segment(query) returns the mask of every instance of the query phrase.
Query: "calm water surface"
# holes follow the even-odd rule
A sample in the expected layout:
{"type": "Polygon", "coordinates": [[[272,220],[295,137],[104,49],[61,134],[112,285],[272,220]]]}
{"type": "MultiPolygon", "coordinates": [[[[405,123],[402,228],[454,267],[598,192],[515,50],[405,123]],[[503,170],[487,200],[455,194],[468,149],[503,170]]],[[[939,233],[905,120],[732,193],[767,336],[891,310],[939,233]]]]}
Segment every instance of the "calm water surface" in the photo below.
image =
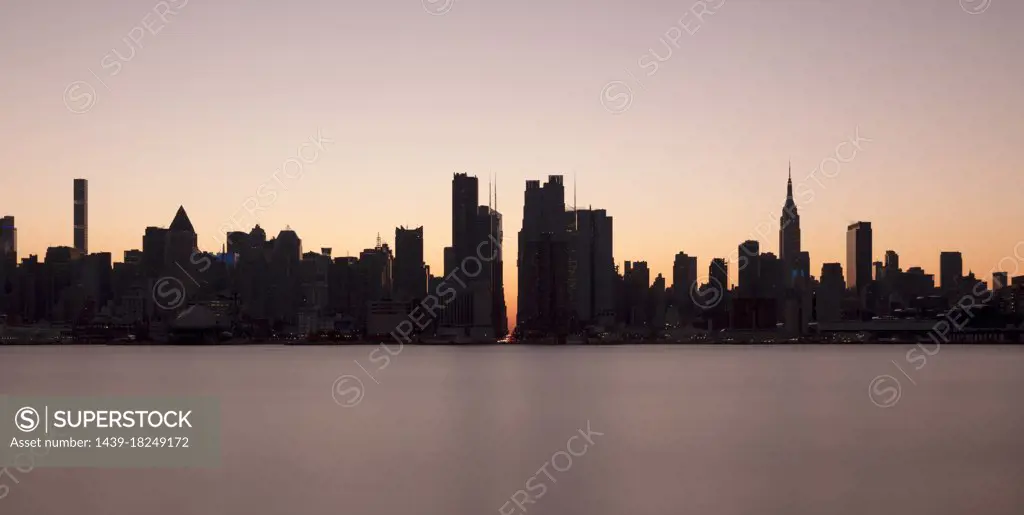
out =
{"type": "Polygon", "coordinates": [[[947,346],[925,363],[906,361],[907,346],[887,347],[828,347],[404,348],[385,365],[373,347],[137,348],[106,347],[0,348],[0,393],[28,395],[213,395],[221,400],[223,430],[221,468],[163,470],[37,469],[21,474],[0,503],[0,514],[162,515],[345,514],[475,515],[524,512],[509,500],[517,495],[526,513],[542,515],[740,514],[896,514],[905,515],[1024,514],[1024,348],[947,346]],[[590,424],[592,444],[574,436],[590,424]],[[528,485],[538,494],[543,483],[545,495],[525,501],[528,485]],[[868,384],[886,374],[877,385],[873,403],[868,384]]]}

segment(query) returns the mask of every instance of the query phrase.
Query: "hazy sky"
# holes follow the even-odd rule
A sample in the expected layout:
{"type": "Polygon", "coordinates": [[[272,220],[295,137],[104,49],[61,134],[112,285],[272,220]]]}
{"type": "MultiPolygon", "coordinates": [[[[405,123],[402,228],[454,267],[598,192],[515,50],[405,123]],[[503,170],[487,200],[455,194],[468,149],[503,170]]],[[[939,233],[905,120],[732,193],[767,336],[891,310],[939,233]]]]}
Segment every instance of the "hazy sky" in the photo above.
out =
{"type": "MultiPolygon", "coordinates": [[[[428,264],[440,271],[443,247],[450,243],[451,175],[462,171],[481,177],[481,203],[487,203],[487,178],[497,176],[505,227],[506,283],[514,319],[516,234],[521,224],[524,181],[558,173],[577,180],[579,205],[606,208],[614,218],[615,261],[643,260],[668,277],[675,252],[696,254],[704,276],[710,257],[735,255],[737,244],[748,238],[762,240],[762,249],[778,253],[778,220],[784,200],[787,160],[792,158],[803,232],[815,276],[824,262],[844,261],[845,227],[854,220],[872,221],[876,260],[889,248],[899,251],[904,269],[918,264],[937,275],[940,250],[962,249],[966,267],[985,275],[1024,238],[1020,148],[1024,138],[1024,3],[1017,0],[803,1],[708,0],[703,8],[684,1],[606,0],[424,0],[243,2],[215,0],[101,0],[84,2],[4,1],[0,8],[0,87],[4,105],[0,123],[0,214],[16,215],[21,256],[72,243],[72,178],[90,180],[90,251],[110,250],[118,261],[124,248],[140,248],[145,225],[168,226],[179,203],[187,208],[204,249],[214,249],[232,215],[247,231],[255,220],[241,206],[265,184],[259,223],[272,235],[290,224],[309,251],[330,245],[339,256],[372,247],[377,233],[393,242],[395,225],[424,225],[428,264]],[[319,133],[336,142],[317,152],[303,144],[319,133]],[[301,150],[311,163],[283,172],[277,172],[301,150]]],[[[1024,275],[1024,261],[1001,267],[1024,275]]]]}

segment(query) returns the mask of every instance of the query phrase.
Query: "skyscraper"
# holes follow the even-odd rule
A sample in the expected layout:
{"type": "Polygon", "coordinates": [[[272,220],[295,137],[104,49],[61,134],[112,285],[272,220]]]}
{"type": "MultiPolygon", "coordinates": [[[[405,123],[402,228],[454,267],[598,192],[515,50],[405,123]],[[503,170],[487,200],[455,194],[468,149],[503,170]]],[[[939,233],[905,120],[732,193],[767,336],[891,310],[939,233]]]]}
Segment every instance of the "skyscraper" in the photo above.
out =
{"type": "Polygon", "coordinates": [[[9,293],[14,291],[15,272],[17,265],[17,237],[14,216],[5,216],[0,219],[0,314],[5,314],[13,302],[13,295],[9,293]]]}
{"type": "MultiPolygon", "coordinates": [[[[462,263],[475,253],[474,246],[478,225],[478,217],[477,213],[479,194],[479,182],[477,177],[462,173],[456,173],[452,180],[452,245],[444,250],[444,276],[447,277],[457,272],[462,263]]],[[[441,319],[441,326],[448,330],[456,330],[461,334],[473,324],[473,294],[467,284],[453,284],[456,291],[455,296],[445,304],[441,319]]]]}
{"type": "Polygon", "coordinates": [[[491,315],[491,324],[494,337],[501,337],[508,334],[508,322],[504,288],[503,233],[503,221],[501,213],[497,211],[497,190],[495,185],[494,197],[493,201],[494,209],[481,207],[481,216],[486,219],[488,232],[478,246],[488,274],[491,315]]]}
{"type": "Polygon", "coordinates": [[[0,259],[5,259],[15,263],[17,262],[17,231],[14,216],[5,216],[0,219],[0,259]]]}
{"type": "Polygon", "coordinates": [[[779,241],[779,258],[782,265],[784,277],[784,287],[788,288],[793,286],[797,275],[799,275],[798,262],[801,246],[800,218],[793,196],[793,188],[791,176],[791,164],[787,184],[787,195],[780,220],[779,241]]]}
{"type": "Polygon", "coordinates": [[[625,311],[624,316],[627,326],[634,328],[646,327],[649,323],[648,315],[650,311],[649,307],[650,285],[650,270],[646,261],[625,261],[623,277],[624,287],[624,300],[623,304],[625,311]]]}
{"type": "Polygon", "coordinates": [[[73,210],[74,248],[78,249],[83,255],[88,253],[88,181],[85,179],[74,179],[73,188],[74,201],[73,210]]]}
{"type": "MultiPolygon", "coordinates": [[[[452,184],[452,247],[454,254],[454,261],[455,267],[473,253],[474,237],[476,222],[479,193],[479,185],[477,177],[462,173],[453,175],[452,184]]],[[[453,270],[446,270],[445,275],[450,274],[453,270]]]]}
{"type": "Polygon", "coordinates": [[[944,290],[955,289],[963,274],[963,262],[961,253],[953,251],[943,251],[940,255],[940,287],[944,290]]]}
{"type": "MultiPolygon", "coordinates": [[[[480,205],[477,210],[472,254],[482,263],[478,275],[470,280],[473,284],[472,290],[474,310],[472,319],[473,335],[482,338],[499,337],[507,334],[507,312],[504,299],[503,276],[503,260],[501,247],[503,234],[501,214],[490,206],[480,205]]],[[[467,275],[474,270],[466,270],[467,275]]]]}
{"type": "Polygon", "coordinates": [[[713,258],[709,266],[709,281],[714,288],[719,288],[721,294],[725,294],[728,290],[728,263],[726,259],[720,258],[713,258]]]}
{"type": "Polygon", "coordinates": [[[150,226],[146,228],[143,238],[142,253],[143,251],[143,261],[142,265],[145,276],[151,278],[157,278],[163,271],[165,260],[168,230],[166,228],[150,226]]]}
{"type": "Polygon", "coordinates": [[[887,250],[885,254],[885,262],[884,267],[887,272],[893,272],[900,271],[899,256],[895,251],[891,250],[887,250]]]}
{"type": "Polygon", "coordinates": [[[427,281],[425,264],[423,259],[424,253],[423,227],[413,228],[397,227],[395,233],[394,284],[398,300],[422,299],[426,297],[427,281]]]}
{"type": "Polygon", "coordinates": [[[785,275],[783,272],[784,266],[782,260],[772,253],[768,252],[760,255],[758,259],[759,263],[759,274],[757,282],[756,293],[757,298],[768,299],[775,299],[777,307],[781,306],[781,303],[785,289],[783,282],[785,275]]]}
{"type": "Polygon", "coordinates": [[[740,244],[738,251],[738,280],[737,291],[739,296],[751,298],[756,296],[757,292],[757,286],[760,274],[760,257],[759,242],[753,240],[749,240],[740,244]]]}
{"type": "Polygon", "coordinates": [[[843,277],[843,271],[841,263],[823,263],[821,273],[821,283],[816,296],[816,313],[818,322],[834,322],[841,320],[842,301],[846,286],[843,277]]]}
{"type": "MultiPolygon", "coordinates": [[[[539,308],[543,307],[545,316],[560,316],[572,309],[566,306],[564,311],[560,303],[563,284],[547,284],[547,281],[568,281],[568,249],[563,177],[553,174],[542,187],[539,180],[527,180],[526,185],[522,228],[519,233],[519,255],[517,261],[519,282],[517,320],[522,323],[537,315],[539,308]],[[553,298],[543,299],[539,295],[553,295],[553,298]],[[543,271],[537,267],[544,265],[543,271]],[[560,263],[563,258],[567,263],[560,263]]],[[[563,327],[562,321],[545,320],[544,324],[553,327],[563,327]]],[[[568,291],[568,283],[563,288],[568,291]]]]}
{"type": "Polygon", "coordinates": [[[862,221],[848,225],[847,238],[846,282],[848,288],[855,290],[859,295],[872,279],[872,232],[871,223],[862,221]]]}
{"type": "Polygon", "coordinates": [[[456,173],[452,182],[452,214],[453,234],[451,247],[446,247],[444,253],[446,277],[462,267],[468,267],[459,274],[465,279],[465,284],[452,284],[456,291],[454,298],[445,304],[440,330],[450,335],[458,334],[476,339],[486,339],[496,337],[507,332],[507,316],[504,302],[503,291],[501,248],[502,216],[490,206],[478,206],[478,178],[456,173]],[[481,261],[478,266],[473,260],[481,261]]]}
{"type": "Polygon", "coordinates": [[[567,211],[567,220],[571,227],[570,236],[570,294],[576,319],[582,323],[594,323],[601,317],[610,323],[614,318],[614,292],[615,268],[612,250],[613,232],[612,217],[608,216],[604,209],[567,211]]]}
{"type": "Polygon", "coordinates": [[[193,253],[197,248],[197,236],[184,207],[180,205],[166,233],[166,245],[164,251],[164,263],[166,267],[174,267],[170,272],[177,273],[182,267],[186,267],[191,261],[193,253]]]}
{"type": "Polygon", "coordinates": [[[648,295],[647,310],[646,317],[652,328],[664,328],[666,321],[666,307],[667,303],[666,294],[666,279],[659,273],[651,285],[648,295]]]}
{"type": "Polygon", "coordinates": [[[528,266],[521,266],[519,272],[520,282],[519,310],[517,314],[518,327],[550,334],[568,331],[568,319],[571,309],[569,298],[568,242],[563,238],[556,239],[554,233],[541,233],[536,239],[526,240],[519,251],[529,259],[528,266]],[[524,296],[532,300],[531,304],[522,302],[524,296]]]}
{"type": "Polygon", "coordinates": [[[374,248],[363,250],[359,256],[359,268],[365,275],[368,300],[375,301],[390,300],[392,296],[394,256],[387,243],[382,243],[379,238],[374,248]]]}
{"type": "Polygon", "coordinates": [[[675,257],[673,265],[672,278],[672,286],[673,302],[680,316],[693,313],[694,309],[693,292],[699,288],[697,281],[697,257],[688,255],[684,252],[679,252],[675,257]]]}

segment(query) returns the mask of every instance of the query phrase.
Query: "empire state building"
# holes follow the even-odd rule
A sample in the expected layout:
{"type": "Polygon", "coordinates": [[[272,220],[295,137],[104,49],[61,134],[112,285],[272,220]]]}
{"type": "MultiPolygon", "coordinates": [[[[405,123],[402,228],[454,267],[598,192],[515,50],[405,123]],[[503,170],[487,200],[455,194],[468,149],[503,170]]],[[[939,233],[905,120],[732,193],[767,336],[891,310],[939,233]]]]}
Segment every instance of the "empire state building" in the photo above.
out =
{"type": "Polygon", "coordinates": [[[790,163],[789,170],[789,176],[787,184],[787,196],[780,220],[779,243],[780,260],[782,261],[784,272],[784,286],[789,287],[793,286],[795,272],[799,269],[797,263],[801,253],[800,219],[793,195],[793,189],[790,163]]]}

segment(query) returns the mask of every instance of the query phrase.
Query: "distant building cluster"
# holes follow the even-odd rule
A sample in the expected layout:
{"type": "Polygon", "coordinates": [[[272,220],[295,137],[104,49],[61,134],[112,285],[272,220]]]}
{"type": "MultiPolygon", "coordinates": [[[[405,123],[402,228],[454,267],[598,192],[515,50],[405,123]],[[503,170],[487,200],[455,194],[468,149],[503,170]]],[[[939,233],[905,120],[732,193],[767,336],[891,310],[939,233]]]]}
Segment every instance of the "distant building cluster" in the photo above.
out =
{"type": "MultiPolygon", "coordinates": [[[[229,338],[256,339],[279,337],[334,340],[385,339],[402,322],[416,315],[417,341],[445,343],[493,342],[510,336],[505,299],[502,215],[497,210],[496,186],[489,191],[488,205],[479,205],[479,179],[458,173],[452,179],[452,243],[444,249],[444,274],[434,275],[424,261],[424,228],[396,227],[393,249],[380,239],[357,256],[333,256],[331,247],[304,252],[299,234],[287,227],[271,239],[258,224],[248,232],[229,232],[218,252],[199,251],[197,233],[182,206],[167,227],[146,227],[141,250],[125,250],[122,262],[114,262],[110,253],[88,251],[88,181],[74,179],[73,247],[50,247],[41,261],[35,254],[18,260],[16,218],[0,217],[0,322],[8,335],[50,326],[81,340],[198,338],[205,341],[229,338]]],[[[965,276],[960,252],[941,252],[939,281],[917,266],[902,270],[897,252],[887,249],[883,261],[875,261],[871,222],[857,222],[847,226],[846,263],[824,263],[818,277],[811,275],[809,254],[801,246],[800,219],[790,176],[780,222],[778,254],[762,251],[761,241],[742,241],[733,262],[723,257],[712,258],[703,274],[696,257],[680,251],[675,257],[670,278],[654,277],[645,261],[624,261],[621,270],[613,255],[613,219],[605,210],[567,206],[564,177],[553,175],[544,182],[528,179],[516,261],[518,273],[517,318],[512,339],[566,341],[579,337],[660,338],[675,331],[769,331],[798,336],[814,334],[824,328],[867,327],[893,321],[928,321],[947,314],[967,296],[982,297],[986,325],[1009,328],[1024,321],[1024,277],[994,271],[989,285],[969,271],[965,276]],[[737,267],[738,284],[729,287],[729,266],[737,267]]]]}

